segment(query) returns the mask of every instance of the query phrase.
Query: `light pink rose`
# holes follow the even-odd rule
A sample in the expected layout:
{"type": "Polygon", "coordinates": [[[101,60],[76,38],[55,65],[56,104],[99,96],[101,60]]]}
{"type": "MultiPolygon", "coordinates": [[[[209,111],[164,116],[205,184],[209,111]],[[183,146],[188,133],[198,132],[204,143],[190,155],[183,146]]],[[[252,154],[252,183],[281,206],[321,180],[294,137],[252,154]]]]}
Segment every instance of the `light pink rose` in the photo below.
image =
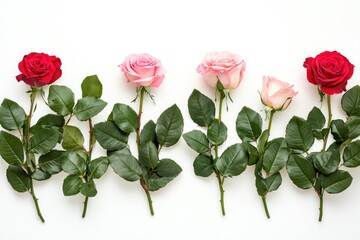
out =
{"type": "Polygon", "coordinates": [[[125,61],[121,64],[119,66],[124,73],[126,78],[128,82],[130,82],[136,86],[153,87],[158,87],[162,82],[165,76],[164,75],[166,72],[160,61],[156,58],[148,54],[131,54],[125,58],[125,61]]]}
{"type": "Polygon", "coordinates": [[[297,94],[298,93],[293,90],[293,85],[291,85],[285,82],[283,82],[273,77],[265,76],[263,78],[263,83],[261,93],[261,99],[264,105],[279,111],[284,110],[286,109],[291,102],[293,97],[297,95],[297,94]]]}
{"type": "Polygon", "coordinates": [[[225,89],[233,89],[237,88],[241,81],[246,67],[246,63],[236,54],[225,51],[219,52],[213,52],[206,54],[204,58],[202,63],[197,67],[197,72],[200,73],[210,86],[215,88],[219,79],[225,89]]]}

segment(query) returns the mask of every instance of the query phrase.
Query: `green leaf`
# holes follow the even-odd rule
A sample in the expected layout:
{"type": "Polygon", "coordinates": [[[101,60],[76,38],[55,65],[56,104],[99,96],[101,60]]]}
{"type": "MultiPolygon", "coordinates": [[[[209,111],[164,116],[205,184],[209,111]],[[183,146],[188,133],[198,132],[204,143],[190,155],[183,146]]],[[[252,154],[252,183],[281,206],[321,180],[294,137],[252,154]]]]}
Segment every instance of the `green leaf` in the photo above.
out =
{"type": "Polygon", "coordinates": [[[312,131],[313,135],[316,139],[323,140],[324,138],[323,131],[324,129],[321,130],[317,129],[313,129],[312,131]]]}
{"type": "Polygon", "coordinates": [[[225,142],[225,141],[227,138],[227,129],[226,125],[222,122],[217,121],[219,120],[214,120],[209,127],[207,133],[207,138],[211,144],[216,145],[220,145],[225,142]]]}
{"type": "Polygon", "coordinates": [[[88,167],[89,177],[92,179],[98,179],[102,176],[104,175],[107,170],[109,163],[109,161],[107,157],[100,157],[91,161],[88,167]]]}
{"type": "Polygon", "coordinates": [[[255,184],[257,191],[258,195],[260,196],[264,196],[266,195],[268,191],[267,190],[266,184],[264,179],[260,174],[256,174],[255,177],[255,184]]]}
{"type": "Polygon", "coordinates": [[[344,166],[349,167],[356,167],[360,165],[360,139],[349,144],[345,149],[343,153],[343,156],[344,166]]]}
{"type": "Polygon", "coordinates": [[[83,80],[83,81],[81,85],[82,93],[82,97],[89,97],[87,96],[93,97],[100,98],[102,94],[102,85],[97,75],[92,75],[87,77],[83,80]]]}
{"type": "Polygon", "coordinates": [[[139,127],[139,123],[137,113],[129,106],[124,104],[118,103],[114,105],[112,113],[115,124],[120,128],[123,132],[128,133],[134,132],[139,127]]]}
{"type": "Polygon", "coordinates": [[[349,138],[349,130],[345,124],[345,122],[344,121],[340,119],[336,119],[331,122],[331,133],[336,141],[337,142],[341,143],[345,141],[349,138]]]}
{"type": "Polygon", "coordinates": [[[321,134],[324,136],[326,136],[328,133],[329,135],[330,129],[328,128],[324,128],[321,130],[321,134]]]}
{"type": "Polygon", "coordinates": [[[216,168],[218,169],[222,176],[226,177],[230,177],[239,175],[245,170],[247,165],[248,159],[247,153],[241,144],[234,144],[226,149],[223,153],[216,161],[216,168]]]}
{"type": "Polygon", "coordinates": [[[279,172],[276,173],[264,179],[265,180],[265,184],[267,189],[267,192],[271,192],[276,190],[278,189],[282,182],[282,180],[281,176],[279,172]]]}
{"type": "Polygon", "coordinates": [[[58,114],[63,116],[67,116],[73,112],[74,102],[74,98],[75,98],[74,94],[71,89],[65,86],[61,86],[53,85],[49,87],[48,103],[50,108],[58,114]]]}
{"type": "Polygon", "coordinates": [[[32,178],[33,179],[39,181],[41,181],[49,179],[51,176],[50,174],[43,171],[39,169],[36,169],[35,172],[33,172],[31,176],[32,178]]]}
{"type": "Polygon", "coordinates": [[[93,97],[88,96],[81,99],[79,99],[74,108],[74,113],[78,120],[82,121],[86,121],[95,116],[99,113],[106,107],[107,103],[104,101],[100,99],[93,97]]]}
{"type": "Polygon", "coordinates": [[[62,169],[61,165],[65,158],[64,153],[66,152],[62,151],[56,150],[51,150],[50,152],[44,155],[40,156],[39,161],[39,168],[45,172],[51,175],[56,174],[62,171],[62,169]]]}
{"type": "Polygon", "coordinates": [[[14,165],[21,165],[24,161],[24,154],[22,142],[18,138],[13,135],[3,131],[1,131],[0,134],[0,154],[3,159],[9,164],[14,165]]]}
{"type": "Polygon", "coordinates": [[[111,167],[112,167],[116,174],[128,181],[135,181],[139,180],[141,175],[142,175],[142,170],[139,163],[136,159],[136,158],[131,155],[131,153],[128,148],[124,148],[120,150],[113,153],[108,157],[110,162],[111,167]]]}
{"type": "Polygon", "coordinates": [[[31,137],[29,142],[30,148],[30,152],[32,152],[40,154],[45,154],[47,153],[55,147],[58,142],[59,136],[59,131],[53,129],[49,129],[43,128],[45,129],[42,129],[31,137]]]}
{"type": "Polygon", "coordinates": [[[268,175],[272,175],[281,170],[285,165],[288,159],[289,153],[290,153],[286,143],[284,139],[282,138],[276,138],[269,142],[264,153],[263,162],[263,167],[265,171],[268,175]]]}
{"type": "Polygon", "coordinates": [[[257,149],[251,143],[247,142],[243,142],[242,145],[244,149],[247,153],[248,157],[248,166],[256,164],[259,158],[259,154],[257,149]]]}
{"type": "Polygon", "coordinates": [[[209,126],[214,119],[215,117],[215,105],[213,101],[209,98],[198,91],[198,90],[194,89],[188,100],[188,108],[190,116],[193,121],[200,126],[205,127],[209,126]]]}
{"type": "Polygon", "coordinates": [[[63,138],[62,147],[67,150],[79,150],[84,149],[84,145],[83,147],[84,142],[84,138],[81,132],[78,128],[74,126],[73,126],[68,125],[64,126],[63,138]]]}
{"type": "Polygon", "coordinates": [[[327,175],[332,173],[336,171],[338,168],[340,161],[340,155],[339,151],[330,152],[326,151],[328,152],[322,152],[314,153],[311,158],[312,158],[313,164],[322,174],[327,175]]]}
{"type": "Polygon", "coordinates": [[[360,137],[360,118],[356,117],[350,117],[345,123],[349,131],[349,135],[348,138],[351,139],[356,139],[359,135],[360,137]]]}
{"type": "Polygon", "coordinates": [[[194,170],[196,176],[207,177],[209,177],[214,171],[213,161],[211,157],[211,156],[206,155],[202,154],[199,154],[195,159],[193,164],[194,170]]]}
{"type": "Polygon", "coordinates": [[[88,197],[92,197],[96,196],[97,192],[95,182],[93,180],[89,180],[91,181],[86,182],[83,184],[82,185],[80,190],[83,195],[88,197]]]}
{"type": "Polygon", "coordinates": [[[360,86],[358,85],[357,85],[353,87],[344,94],[341,100],[341,104],[342,108],[350,118],[352,116],[356,116],[360,117],[360,86]]]}
{"type": "Polygon", "coordinates": [[[110,121],[106,121],[106,122],[99,123],[94,125],[94,134],[97,140],[101,146],[105,149],[110,151],[114,151],[119,150],[127,146],[128,138],[128,136],[123,132],[116,127],[115,123],[114,123],[110,121]]]}
{"type": "Polygon", "coordinates": [[[86,159],[84,159],[84,155],[83,157],[80,152],[74,152],[70,151],[72,152],[66,152],[66,157],[62,163],[62,169],[67,173],[73,175],[82,175],[86,170],[86,159]]]}
{"type": "Polygon", "coordinates": [[[75,195],[79,193],[81,188],[82,188],[83,182],[81,178],[79,176],[75,175],[69,175],[64,179],[63,186],[63,192],[65,196],[70,196],[75,195]]]}
{"type": "Polygon", "coordinates": [[[193,131],[183,134],[183,137],[188,146],[194,150],[199,153],[202,153],[209,152],[210,148],[209,146],[209,142],[206,135],[202,132],[198,130],[193,130],[193,131]]]}
{"type": "Polygon", "coordinates": [[[258,195],[263,196],[264,196],[269,192],[270,192],[274,191],[278,189],[282,182],[281,174],[278,172],[266,178],[264,178],[261,176],[260,175],[256,175],[256,186],[258,194],[258,195]]]}
{"type": "Polygon", "coordinates": [[[263,154],[267,144],[268,143],[269,133],[268,129],[264,130],[259,139],[257,146],[258,151],[261,156],[263,154]]]}
{"type": "Polygon", "coordinates": [[[317,193],[319,193],[323,192],[322,182],[324,177],[325,176],[320,173],[316,178],[315,182],[314,189],[317,193]]]}
{"type": "Polygon", "coordinates": [[[182,168],[174,161],[170,159],[162,159],[156,168],[156,172],[159,176],[164,177],[170,177],[174,178],[179,175],[182,171],[182,168]]]}
{"type": "Polygon", "coordinates": [[[30,131],[32,132],[30,133],[36,133],[42,129],[47,126],[59,127],[59,128],[64,126],[65,122],[64,117],[62,116],[51,114],[47,114],[39,119],[35,125],[31,127],[30,131]]]}
{"type": "Polygon", "coordinates": [[[167,184],[175,178],[171,177],[163,177],[156,175],[158,174],[153,174],[148,181],[149,184],[148,189],[150,191],[154,191],[158,190],[163,187],[167,185],[167,184]]]}
{"type": "Polygon", "coordinates": [[[148,142],[141,146],[140,145],[139,156],[139,160],[142,164],[151,169],[154,169],[159,163],[158,149],[157,148],[153,142],[148,142]]]}
{"type": "Polygon", "coordinates": [[[13,130],[20,129],[24,124],[24,123],[26,116],[24,109],[20,106],[17,103],[5,98],[1,104],[0,109],[0,123],[3,128],[10,131],[13,130]]]}
{"type": "Polygon", "coordinates": [[[241,110],[238,115],[236,121],[236,130],[238,135],[242,141],[256,141],[259,136],[261,135],[262,131],[262,119],[260,115],[258,113],[251,109],[245,106],[241,110]]]}
{"type": "Polygon", "coordinates": [[[307,121],[310,125],[313,130],[318,130],[323,128],[325,124],[326,120],[323,114],[319,108],[315,107],[313,107],[313,108],[309,113],[307,117],[307,121]]]}
{"type": "Polygon", "coordinates": [[[334,151],[339,150],[342,145],[336,142],[333,142],[328,148],[326,151],[334,151]]]}
{"type": "Polygon", "coordinates": [[[140,136],[140,145],[144,145],[146,143],[150,141],[154,143],[157,143],[155,128],[156,128],[156,124],[151,120],[146,123],[141,131],[140,136]]]}
{"type": "Polygon", "coordinates": [[[8,181],[14,190],[18,192],[25,192],[30,190],[30,180],[28,175],[21,167],[17,166],[10,165],[7,170],[6,172],[6,176],[8,181]]]}
{"type": "Polygon", "coordinates": [[[302,189],[308,189],[312,187],[314,183],[316,174],[313,166],[311,162],[302,156],[300,155],[290,154],[289,159],[287,163],[287,171],[290,178],[296,186],[297,186],[302,189]]]}
{"type": "Polygon", "coordinates": [[[171,146],[178,142],[181,136],[183,131],[184,123],[182,115],[180,110],[176,104],[174,104],[163,112],[159,117],[157,120],[156,124],[156,128],[155,128],[157,139],[160,145],[167,147],[171,146]]]}
{"type": "Polygon", "coordinates": [[[289,122],[287,126],[286,127],[286,132],[285,139],[288,145],[291,149],[299,150],[305,152],[307,152],[313,144],[314,142],[314,138],[313,136],[311,127],[309,123],[308,123],[303,119],[299,117],[294,116],[289,122]]]}
{"type": "Polygon", "coordinates": [[[347,189],[351,184],[353,178],[352,177],[347,171],[339,170],[337,170],[337,171],[327,176],[324,176],[322,183],[322,185],[325,191],[331,194],[339,193],[347,189]]]}

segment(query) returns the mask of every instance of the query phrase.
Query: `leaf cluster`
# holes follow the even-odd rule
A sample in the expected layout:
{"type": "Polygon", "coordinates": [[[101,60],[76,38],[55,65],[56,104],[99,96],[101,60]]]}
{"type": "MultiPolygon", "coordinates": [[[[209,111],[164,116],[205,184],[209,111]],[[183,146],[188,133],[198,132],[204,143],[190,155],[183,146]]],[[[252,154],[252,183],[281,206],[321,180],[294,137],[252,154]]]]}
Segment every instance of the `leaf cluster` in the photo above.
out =
{"type": "Polygon", "coordinates": [[[347,167],[352,168],[360,165],[360,140],[356,140],[360,134],[360,86],[355,86],[346,92],[341,99],[341,106],[347,117],[346,121],[339,119],[335,119],[330,122],[329,126],[325,126],[325,117],[319,109],[315,107],[310,111],[306,119],[296,116],[291,119],[286,128],[286,134],[285,139],[291,150],[291,152],[287,166],[287,171],[291,179],[296,186],[302,189],[306,189],[313,188],[320,196],[325,192],[332,194],[341,192],[349,187],[353,179],[349,172],[345,171],[341,167],[347,167]],[[315,140],[319,140],[323,141],[325,146],[329,134],[331,134],[334,141],[328,148],[321,151],[311,151],[315,140]]]}
{"type": "Polygon", "coordinates": [[[146,123],[139,134],[139,151],[137,157],[132,154],[128,145],[128,136],[132,133],[136,132],[140,125],[139,119],[137,114],[129,105],[118,103],[113,106],[113,109],[107,121],[99,123],[94,126],[94,133],[100,145],[107,150],[109,162],[116,174],[128,181],[135,181],[140,180],[143,186],[150,191],[155,191],[165,186],[172,180],[179,175],[182,169],[174,160],[166,158],[160,159],[159,153],[162,147],[169,147],[177,143],[182,133],[184,124],[182,115],[179,108],[175,105],[173,105],[164,111],[159,117],[155,123],[151,120],[146,123]]]}

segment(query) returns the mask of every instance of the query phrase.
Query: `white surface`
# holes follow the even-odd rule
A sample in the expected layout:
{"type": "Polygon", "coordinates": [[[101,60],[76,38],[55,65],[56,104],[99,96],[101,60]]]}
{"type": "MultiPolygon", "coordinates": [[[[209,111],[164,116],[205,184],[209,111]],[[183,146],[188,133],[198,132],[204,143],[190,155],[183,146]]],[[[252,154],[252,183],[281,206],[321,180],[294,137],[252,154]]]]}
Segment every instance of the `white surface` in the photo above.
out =
{"type": "MultiPolygon", "coordinates": [[[[313,56],[325,50],[337,50],[347,57],[357,68],[347,88],[359,84],[360,46],[358,0],[316,0],[288,1],[284,0],[222,1],[166,1],[152,0],[112,1],[108,0],[100,1],[0,0],[0,77],[1,81],[0,96],[18,101],[27,111],[29,104],[26,85],[15,80],[18,73],[17,65],[24,55],[32,51],[45,52],[60,57],[63,63],[63,76],[55,83],[70,86],[80,98],[80,84],[83,78],[97,73],[104,85],[103,99],[110,104],[93,122],[103,121],[111,110],[111,106],[117,102],[127,103],[137,109],[137,104],[129,103],[135,96],[134,88],[125,82],[117,66],[128,54],[147,52],[161,59],[167,70],[166,78],[160,88],[154,90],[156,105],[147,98],[143,115],[144,121],[157,118],[162,111],[173,103],[177,103],[185,117],[185,132],[197,128],[192,122],[187,111],[187,99],[194,87],[213,98],[213,92],[201,79],[195,70],[206,51],[227,50],[242,55],[247,64],[244,80],[236,91],[231,92],[234,102],[229,104],[229,112],[223,114],[223,119],[229,129],[229,137],[223,148],[239,141],[235,131],[235,120],[238,112],[245,105],[259,111],[263,110],[257,92],[261,87],[261,76],[271,75],[294,84],[299,93],[287,111],[275,115],[272,137],[283,136],[286,123],[295,114],[305,117],[314,105],[320,106],[316,88],[307,82],[303,62],[306,57],[313,56]]],[[[318,223],[318,198],[313,190],[303,191],[292,184],[285,171],[282,171],[283,183],[279,190],[268,195],[268,203],[272,219],[267,220],[254,184],[253,167],[249,167],[241,176],[225,180],[226,217],[221,216],[217,182],[214,176],[206,179],[194,176],[192,162],[196,154],[181,140],[177,145],[162,152],[162,156],[176,159],[183,169],[181,175],[163,189],[152,194],[156,216],[150,217],[145,195],[138,183],[129,183],[119,177],[110,169],[103,178],[97,181],[98,195],[90,200],[86,219],[81,219],[83,196],[63,197],[62,182],[66,175],[62,173],[45,182],[36,183],[35,187],[46,222],[42,225],[36,215],[32,200],[28,194],[19,194],[12,190],[6,179],[5,172],[7,166],[4,161],[0,161],[0,240],[12,239],[111,239],[199,239],[251,238],[282,239],[355,239],[360,232],[358,226],[360,219],[360,169],[349,169],[355,179],[349,189],[338,195],[325,195],[323,223],[318,223]]],[[[333,98],[334,117],[343,117],[340,111],[340,95],[333,98]]],[[[39,117],[46,109],[39,100],[39,108],[34,117],[39,117]]],[[[105,153],[97,145],[95,157],[105,153]]]]}

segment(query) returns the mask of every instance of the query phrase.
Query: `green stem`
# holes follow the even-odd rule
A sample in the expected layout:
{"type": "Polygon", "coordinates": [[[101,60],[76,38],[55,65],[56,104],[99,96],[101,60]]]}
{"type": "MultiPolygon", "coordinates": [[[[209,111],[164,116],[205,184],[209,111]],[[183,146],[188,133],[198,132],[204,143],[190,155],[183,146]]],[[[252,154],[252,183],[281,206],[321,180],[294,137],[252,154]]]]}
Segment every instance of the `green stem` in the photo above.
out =
{"type": "Polygon", "coordinates": [[[319,213],[319,217],[318,221],[320,222],[322,221],[323,213],[323,194],[321,193],[319,194],[320,202],[319,213]]]}
{"type": "Polygon", "coordinates": [[[222,109],[223,101],[225,97],[221,94],[220,93],[219,108],[218,117],[218,121],[221,122],[222,118],[222,109]]]}
{"type": "MultiPolygon", "coordinates": [[[[141,120],[142,112],[143,110],[144,94],[146,90],[143,86],[140,90],[140,100],[138,114],[138,122],[139,124],[137,129],[136,130],[136,140],[138,151],[140,151],[140,138],[141,120]]],[[[149,207],[151,215],[152,215],[153,217],[154,213],[151,196],[147,185],[143,179],[142,180],[141,178],[140,183],[146,194],[149,207]]],[[[160,150],[161,149],[157,150],[160,151],[160,150]]]]}
{"type": "Polygon", "coordinates": [[[73,115],[74,114],[70,114],[69,118],[68,119],[65,124],[65,126],[68,125],[73,115]]]}
{"type": "Polygon", "coordinates": [[[327,129],[328,129],[327,133],[324,138],[322,151],[323,153],[326,149],[327,142],[330,131],[331,124],[332,118],[331,101],[331,97],[330,95],[326,95],[327,97],[327,102],[328,116],[328,120],[327,129]]]}
{"type": "Polygon", "coordinates": [[[89,197],[87,195],[85,198],[83,211],[82,216],[82,218],[85,218],[87,211],[88,201],[89,197]]]}
{"type": "MultiPolygon", "coordinates": [[[[272,123],[273,121],[273,117],[276,112],[276,110],[272,109],[270,112],[269,121],[267,131],[268,129],[268,134],[270,135],[272,123]]],[[[270,219],[270,216],[266,200],[266,195],[263,195],[261,196],[265,212],[268,219],[270,219]]],[[[256,172],[256,169],[255,170],[256,172]]]]}
{"type": "Polygon", "coordinates": [[[42,215],[39,205],[34,189],[32,177],[31,178],[32,172],[32,164],[30,156],[29,146],[30,134],[31,121],[34,111],[35,105],[35,101],[38,89],[33,87],[30,96],[30,108],[28,116],[27,116],[25,125],[24,130],[23,142],[25,150],[26,160],[26,168],[28,175],[30,183],[30,190],[29,192],[32,197],[34,203],[36,208],[37,213],[41,221],[44,223],[45,221],[44,217],[42,215]]]}
{"type": "Polygon", "coordinates": [[[33,185],[33,182],[31,177],[29,174],[30,186],[30,193],[33,199],[33,201],[35,205],[37,213],[41,221],[44,223],[45,221],[44,217],[43,217],[39,206],[37,197],[36,197],[33,185]]]}
{"type": "Polygon", "coordinates": [[[92,120],[90,117],[88,121],[89,129],[89,145],[88,156],[87,160],[89,164],[90,163],[92,155],[92,153],[94,146],[96,142],[96,140],[94,136],[92,120]]]}
{"type": "MultiPolygon", "coordinates": [[[[87,157],[86,164],[87,168],[85,176],[85,182],[88,182],[89,180],[89,173],[88,171],[90,162],[91,162],[92,153],[94,146],[96,142],[95,137],[94,139],[93,128],[92,120],[90,117],[88,121],[89,127],[89,149],[87,153],[87,157]]],[[[87,196],[85,196],[84,206],[83,209],[82,218],[85,218],[86,216],[87,209],[89,197],[87,196]]]]}
{"type": "Polygon", "coordinates": [[[139,151],[140,149],[140,135],[141,121],[141,117],[143,109],[143,105],[145,89],[143,87],[140,91],[140,100],[138,114],[138,121],[139,125],[137,129],[136,130],[136,141],[138,149],[139,151]]]}
{"type": "Polygon", "coordinates": [[[217,170],[216,172],[216,174],[218,181],[219,188],[220,194],[220,201],[221,205],[222,215],[225,216],[225,209],[224,200],[224,196],[223,181],[222,182],[220,174],[217,170]]]}
{"type": "Polygon", "coordinates": [[[270,111],[269,121],[268,126],[268,132],[270,136],[271,127],[272,125],[273,117],[276,111],[273,109],[270,111]]]}
{"type": "MultiPolygon", "coordinates": [[[[220,201],[222,213],[223,216],[225,216],[225,212],[224,195],[224,188],[223,190],[224,177],[222,180],[221,177],[220,172],[216,169],[215,164],[215,163],[218,158],[218,145],[215,145],[214,149],[215,153],[215,158],[214,167],[216,175],[218,182],[219,189],[220,193],[220,201]]],[[[224,96],[221,94],[220,93],[219,108],[218,117],[218,121],[221,122],[222,112],[222,108],[224,96]]]]}
{"type": "Polygon", "coordinates": [[[263,204],[266,214],[267,218],[270,219],[270,215],[268,209],[266,199],[266,195],[262,195],[264,196],[261,196],[263,204]]]}
{"type": "Polygon", "coordinates": [[[151,196],[146,184],[142,181],[141,180],[141,184],[146,194],[149,207],[150,212],[153,217],[154,213],[152,202],[151,196]]]}

